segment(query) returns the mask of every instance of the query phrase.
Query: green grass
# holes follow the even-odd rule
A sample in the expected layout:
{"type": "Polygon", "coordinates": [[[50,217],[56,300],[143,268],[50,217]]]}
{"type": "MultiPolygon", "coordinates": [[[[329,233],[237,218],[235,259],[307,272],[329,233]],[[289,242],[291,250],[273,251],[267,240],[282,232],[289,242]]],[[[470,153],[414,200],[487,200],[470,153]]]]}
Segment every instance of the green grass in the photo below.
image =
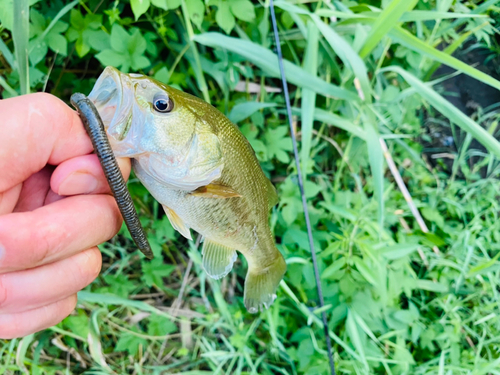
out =
{"type": "MultiPolygon", "coordinates": [[[[441,64],[498,89],[500,82],[480,67],[465,64],[452,54],[472,44],[490,49],[493,60],[499,48],[493,32],[499,20],[500,1],[466,1],[334,0],[330,2],[276,1],[276,7],[304,174],[325,299],[330,334],[338,374],[500,374],[500,236],[498,107],[476,108],[468,117],[444,97],[443,80],[432,76],[441,64]],[[433,152],[453,155],[430,161],[422,155],[434,123],[442,123],[459,146],[433,152]],[[428,228],[428,233],[418,225],[386,162],[379,138],[383,137],[394,162],[428,228]]],[[[202,270],[200,250],[174,231],[158,205],[135,178],[128,184],[157,258],[147,262],[135,248],[126,229],[102,247],[104,265],[100,277],[80,294],[76,312],[56,326],[19,340],[0,340],[0,374],[327,374],[329,370],[313,272],[286,122],[276,55],[274,51],[267,3],[243,0],[215,1],[187,0],[75,1],[65,4],[57,0],[19,1],[0,0],[0,89],[3,98],[44,88],[67,101],[72,92],[88,92],[106,64],[144,73],[206,99],[236,122],[255,150],[263,168],[277,187],[280,200],[270,219],[279,246],[289,267],[273,307],[257,316],[246,313],[242,301],[246,265],[241,257],[232,273],[220,281],[210,280],[202,270]],[[12,24],[12,15],[30,4],[30,29],[12,24]],[[127,48],[117,50],[115,37],[127,48]]]]}

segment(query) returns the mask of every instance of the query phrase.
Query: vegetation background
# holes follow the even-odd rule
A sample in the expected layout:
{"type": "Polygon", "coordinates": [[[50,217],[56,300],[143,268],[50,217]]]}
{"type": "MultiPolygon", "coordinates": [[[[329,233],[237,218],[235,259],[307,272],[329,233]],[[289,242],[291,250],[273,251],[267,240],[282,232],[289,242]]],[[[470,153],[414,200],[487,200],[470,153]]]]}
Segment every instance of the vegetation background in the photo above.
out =
{"type": "MultiPolygon", "coordinates": [[[[500,1],[418,0],[276,0],[276,6],[301,153],[329,326],[338,374],[500,374],[500,314],[499,127],[499,43],[498,32],[500,1]],[[405,183],[423,219],[419,223],[396,182],[405,183]]],[[[328,374],[329,370],[312,267],[286,121],[267,1],[233,0],[72,0],[0,0],[0,86],[3,99],[32,91],[47,91],[67,101],[73,92],[88,93],[104,66],[111,65],[125,71],[141,72],[205,99],[231,118],[251,142],[264,169],[277,187],[281,201],[270,216],[278,245],[289,266],[272,309],[255,316],[246,313],[242,301],[245,266],[241,256],[232,273],[220,282],[209,280],[201,269],[199,250],[173,230],[160,208],[133,176],[129,185],[157,258],[147,262],[132,243],[126,230],[101,247],[105,263],[100,277],[79,295],[78,309],[59,325],[19,340],[0,341],[0,374],[294,374],[328,374]],[[13,8],[29,2],[30,12],[14,20],[13,8]]]]}

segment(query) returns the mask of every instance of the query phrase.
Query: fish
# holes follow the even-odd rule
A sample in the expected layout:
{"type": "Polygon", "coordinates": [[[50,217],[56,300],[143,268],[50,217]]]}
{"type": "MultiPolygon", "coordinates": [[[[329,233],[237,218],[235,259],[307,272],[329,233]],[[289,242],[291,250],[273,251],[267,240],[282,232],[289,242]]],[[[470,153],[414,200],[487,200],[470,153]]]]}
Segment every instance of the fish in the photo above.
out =
{"type": "Polygon", "coordinates": [[[268,309],[276,298],[277,288],[286,271],[286,262],[277,247],[269,224],[269,210],[279,202],[276,190],[264,173],[249,142],[235,125],[217,109],[201,99],[162,83],[148,76],[134,73],[125,74],[112,67],[106,67],[97,80],[88,98],[93,102],[103,122],[114,156],[122,158],[130,158],[135,175],[162,206],[173,228],[186,238],[192,240],[191,229],[203,236],[202,249],[202,267],[212,279],[220,279],[231,271],[239,253],[245,257],[248,267],[244,287],[244,305],[251,314],[268,309]]]}

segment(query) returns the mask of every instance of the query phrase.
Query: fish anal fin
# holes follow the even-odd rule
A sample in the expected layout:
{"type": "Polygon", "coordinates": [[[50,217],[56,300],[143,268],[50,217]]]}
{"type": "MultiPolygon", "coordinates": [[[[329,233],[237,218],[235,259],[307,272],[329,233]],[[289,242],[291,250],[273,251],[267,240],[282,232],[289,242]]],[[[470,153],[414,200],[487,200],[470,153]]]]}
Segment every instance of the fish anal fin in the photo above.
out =
{"type": "Polygon", "coordinates": [[[203,267],[209,276],[215,279],[219,279],[225,276],[230,272],[237,257],[236,250],[230,248],[205,238],[203,245],[202,251],[203,261],[203,267]]]}
{"type": "Polygon", "coordinates": [[[174,210],[171,209],[164,205],[162,205],[167,216],[173,228],[183,235],[186,239],[192,240],[192,235],[191,237],[190,229],[184,222],[177,214],[174,210]]]}
{"type": "Polygon", "coordinates": [[[229,198],[242,197],[235,190],[227,186],[222,185],[218,184],[210,184],[205,186],[200,187],[192,192],[191,191],[190,195],[200,197],[225,199],[229,198]]]}
{"type": "Polygon", "coordinates": [[[257,313],[266,309],[273,303],[276,297],[276,290],[286,271],[286,263],[282,255],[278,252],[276,259],[272,261],[271,264],[264,268],[259,268],[255,265],[249,267],[245,281],[244,298],[244,302],[245,306],[250,313],[257,313]]]}
{"type": "Polygon", "coordinates": [[[276,189],[269,179],[266,179],[267,183],[268,203],[270,208],[274,207],[278,202],[278,197],[276,189]]]}

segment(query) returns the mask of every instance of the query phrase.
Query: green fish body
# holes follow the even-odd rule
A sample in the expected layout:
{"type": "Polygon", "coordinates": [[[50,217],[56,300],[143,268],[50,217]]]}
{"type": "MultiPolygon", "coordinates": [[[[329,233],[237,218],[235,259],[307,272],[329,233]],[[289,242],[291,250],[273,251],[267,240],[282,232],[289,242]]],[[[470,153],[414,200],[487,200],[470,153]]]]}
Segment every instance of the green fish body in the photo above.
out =
{"type": "Polygon", "coordinates": [[[163,207],[173,227],[188,239],[192,239],[190,229],[200,233],[204,238],[202,251],[203,267],[209,276],[216,279],[226,276],[230,271],[237,256],[236,250],[244,255],[249,266],[245,282],[244,303],[249,312],[255,313],[269,307],[276,297],[276,289],[286,270],[285,261],[275,245],[268,221],[269,209],[277,203],[276,191],[264,174],[249,143],[234,124],[215,108],[202,100],[142,75],[122,73],[108,66],[99,78],[89,97],[94,103],[104,122],[115,156],[131,158],[134,172],[148,190],[163,207]]]}

